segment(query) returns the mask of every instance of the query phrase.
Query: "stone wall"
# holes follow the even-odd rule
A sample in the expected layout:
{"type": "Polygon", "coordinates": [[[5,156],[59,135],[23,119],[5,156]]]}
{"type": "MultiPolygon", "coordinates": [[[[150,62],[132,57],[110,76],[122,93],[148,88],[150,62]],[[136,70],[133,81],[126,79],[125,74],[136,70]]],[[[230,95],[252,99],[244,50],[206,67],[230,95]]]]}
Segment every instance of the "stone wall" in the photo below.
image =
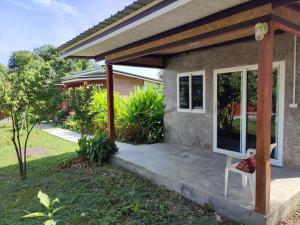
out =
{"type": "MultiPolygon", "coordinates": [[[[175,56],[167,60],[167,68],[164,72],[163,79],[165,90],[165,115],[164,120],[166,129],[165,136],[165,142],[180,144],[191,146],[196,146],[202,149],[212,150],[213,142],[213,70],[222,68],[257,64],[258,52],[258,43],[255,41],[247,41],[226,46],[175,56]],[[206,77],[206,104],[205,113],[197,113],[177,112],[177,73],[193,71],[199,71],[205,69],[206,77]]],[[[283,149],[283,161],[285,165],[300,168],[300,73],[300,39],[298,42],[298,74],[296,100],[299,105],[298,109],[292,109],[288,107],[292,100],[293,70],[293,60],[294,36],[287,34],[283,34],[276,36],[275,42],[274,61],[286,60],[285,87],[284,126],[283,149]]]]}

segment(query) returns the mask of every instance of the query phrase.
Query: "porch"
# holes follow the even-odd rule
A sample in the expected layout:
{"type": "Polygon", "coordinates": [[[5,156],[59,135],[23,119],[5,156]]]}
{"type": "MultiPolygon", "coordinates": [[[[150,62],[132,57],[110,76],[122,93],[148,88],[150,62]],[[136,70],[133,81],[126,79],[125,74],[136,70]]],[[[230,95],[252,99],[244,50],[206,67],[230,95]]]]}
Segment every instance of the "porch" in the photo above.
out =
{"type": "MultiPolygon", "coordinates": [[[[290,209],[285,204],[296,192],[289,190],[288,182],[295,183],[299,176],[283,169],[273,168],[271,179],[270,154],[271,119],[272,105],[272,77],[273,71],[272,64],[276,56],[276,48],[284,43],[275,44],[275,38],[284,33],[300,37],[300,17],[298,0],[253,0],[213,1],[203,1],[200,5],[198,0],[140,0],[122,11],[60,47],[65,57],[76,57],[91,58],[97,61],[104,60],[107,65],[108,129],[110,141],[115,142],[113,83],[113,65],[129,65],[164,69],[172,72],[191,72],[190,67],[174,68],[174,58],[187,57],[194,60],[180,62],[186,66],[193,63],[194,71],[202,71],[202,79],[208,66],[213,66],[217,69],[215,61],[211,61],[203,64],[208,55],[197,60],[192,57],[194,53],[232,45],[238,43],[244,43],[249,40],[255,40],[255,53],[257,68],[257,82],[256,147],[257,151],[256,184],[256,197],[255,214],[247,203],[251,201],[233,187],[227,200],[222,197],[224,165],[225,161],[221,156],[206,152],[200,155],[201,160],[194,162],[193,158],[178,158],[179,162],[186,161],[180,164],[174,159],[174,167],[171,171],[164,169],[159,180],[170,181],[167,186],[191,196],[201,203],[211,199],[217,211],[222,211],[227,215],[248,223],[253,219],[257,219],[262,225],[265,215],[269,218],[267,223],[272,225],[278,216],[277,212],[282,213],[290,209]],[[190,179],[191,188],[184,182],[178,182],[186,179],[190,179]],[[282,191],[287,191],[287,196],[282,196],[282,191]],[[205,161],[205,164],[201,166],[198,162],[205,161]],[[199,189],[200,194],[195,193],[199,189]],[[182,183],[183,187],[179,188],[182,183]]],[[[175,154],[157,152],[156,156],[162,154],[160,158],[155,160],[147,155],[142,155],[143,150],[129,157],[144,162],[149,157],[148,165],[154,168],[146,174],[155,174],[155,169],[164,168],[168,163],[169,158],[175,154]]],[[[289,122],[294,129],[291,133],[297,136],[295,121],[300,121],[297,116],[299,112],[295,100],[297,71],[295,66],[293,78],[293,100],[289,111],[291,115],[289,122]]],[[[238,51],[234,52],[230,51],[228,55],[223,53],[214,58],[223,63],[228,59],[239,61],[240,59],[249,60],[250,56],[249,51],[242,54],[238,51]]],[[[287,54],[282,54],[279,60],[286,60],[288,70],[296,64],[296,44],[289,52],[294,53],[294,60],[287,54]]],[[[194,138],[194,142],[201,142],[200,138],[211,138],[211,133],[203,123],[198,123],[207,136],[198,138],[194,138]]],[[[296,153],[298,149],[298,141],[292,145],[293,152],[290,156],[295,158],[295,164],[299,164],[296,153]]],[[[170,126],[191,126],[184,122],[179,123],[171,118],[170,126]]],[[[166,87],[176,91],[176,83],[165,81],[166,87]]],[[[198,121],[208,121],[204,116],[196,121],[190,115],[188,121],[192,124],[198,121]]],[[[209,114],[217,105],[207,105],[207,117],[212,118],[209,114]]],[[[190,94],[186,94],[186,102],[191,110],[192,103],[190,94]]],[[[202,111],[205,112],[205,97],[202,93],[202,111]]],[[[184,155],[180,148],[176,147],[175,155],[184,155]]],[[[175,104],[171,103],[169,108],[165,109],[166,115],[175,104]]],[[[121,152],[117,159],[121,163],[121,156],[127,152],[121,152]]],[[[142,166],[135,162],[137,168],[141,171],[142,166]]],[[[250,61],[245,63],[235,66],[249,65],[250,61]]],[[[185,136],[192,137],[192,133],[187,132],[185,136]]],[[[229,64],[224,64],[221,68],[228,68],[229,64]]],[[[185,83],[191,83],[192,79],[188,78],[185,83]]],[[[183,134],[179,133],[174,136],[180,138],[183,134]]],[[[213,90],[213,86],[208,86],[207,90],[213,90]]],[[[201,94],[206,86],[202,85],[201,94]]],[[[213,101],[207,96],[208,103],[213,101]]],[[[247,70],[243,70],[244,78],[247,70]]],[[[145,149],[153,147],[146,145],[145,149]]],[[[235,184],[241,184],[238,179],[235,184]]],[[[245,49],[243,45],[239,50],[245,49]]],[[[207,76],[209,80],[213,76],[207,76]]],[[[253,220],[251,224],[257,223],[253,220]]]]}
{"type": "Polygon", "coordinates": [[[217,212],[236,221],[246,224],[274,224],[285,217],[295,206],[300,199],[300,171],[292,170],[288,168],[271,167],[270,212],[265,216],[255,212],[254,205],[251,201],[251,197],[249,187],[243,189],[240,175],[232,173],[229,176],[229,187],[228,196],[224,198],[224,172],[226,160],[226,156],[206,149],[199,149],[180,145],[166,144],[140,145],[131,145],[118,143],[120,150],[118,154],[112,159],[114,163],[146,178],[159,185],[163,185],[170,189],[179,193],[191,200],[200,204],[211,203],[217,212]]]}

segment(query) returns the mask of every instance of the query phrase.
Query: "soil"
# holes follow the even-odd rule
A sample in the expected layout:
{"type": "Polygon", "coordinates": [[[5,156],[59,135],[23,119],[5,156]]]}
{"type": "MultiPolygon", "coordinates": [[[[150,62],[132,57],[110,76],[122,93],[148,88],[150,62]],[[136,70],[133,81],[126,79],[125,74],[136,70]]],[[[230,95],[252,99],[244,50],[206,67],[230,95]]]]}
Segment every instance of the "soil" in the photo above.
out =
{"type": "Polygon", "coordinates": [[[300,225],[300,205],[298,205],[295,210],[294,210],[282,221],[277,224],[278,225],[300,225]]]}

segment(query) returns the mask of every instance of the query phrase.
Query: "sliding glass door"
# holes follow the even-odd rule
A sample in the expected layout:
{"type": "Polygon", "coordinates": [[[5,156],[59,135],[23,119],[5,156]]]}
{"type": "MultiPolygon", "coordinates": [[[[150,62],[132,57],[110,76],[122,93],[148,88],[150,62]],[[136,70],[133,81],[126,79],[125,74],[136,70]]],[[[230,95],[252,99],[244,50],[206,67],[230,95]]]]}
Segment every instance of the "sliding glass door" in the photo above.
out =
{"type": "MultiPolygon", "coordinates": [[[[247,71],[247,103],[246,107],[247,111],[246,118],[246,147],[247,149],[251,148],[256,149],[256,120],[257,106],[256,102],[257,98],[257,86],[258,70],[253,70],[251,71],[247,71]]],[[[272,103],[271,127],[271,135],[270,139],[271,143],[278,143],[279,118],[279,68],[274,68],[273,75],[273,80],[272,103]]],[[[278,159],[278,145],[275,150],[274,149],[272,153],[271,158],[278,159]]]]}
{"type": "Polygon", "coordinates": [[[242,152],[242,116],[241,112],[242,110],[241,106],[242,100],[242,72],[228,72],[218,74],[217,79],[217,148],[240,153],[242,152]]]}
{"type": "MultiPolygon", "coordinates": [[[[256,149],[256,127],[257,105],[257,87],[258,71],[257,66],[247,66],[243,67],[218,70],[214,71],[214,86],[215,90],[214,97],[215,110],[214,115],[214,149],[216,152],[236,154],[237,156],[241,156],[246,153],[247,149],[251,148],[256,149]]],[[[284,62],[274,64],[273,77],[272,105],[271,126],[271,134],[270,139],[271,143],[277,143],[277,147],[273,152],[271,156],[273,164],[281,165],[282,147],[283,113],[284,76],[284,62]]]]}

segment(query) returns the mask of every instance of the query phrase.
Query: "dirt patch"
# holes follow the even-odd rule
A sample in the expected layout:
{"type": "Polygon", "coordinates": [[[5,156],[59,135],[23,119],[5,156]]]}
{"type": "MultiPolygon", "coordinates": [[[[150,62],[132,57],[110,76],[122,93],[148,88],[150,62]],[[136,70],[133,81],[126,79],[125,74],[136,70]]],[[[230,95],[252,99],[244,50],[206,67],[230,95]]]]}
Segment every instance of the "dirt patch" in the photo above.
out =
{"type": "Polygon", "coordinates": [[[299,225],[300,223],[300,205],[298,205],[295,210],[294,210],[282,221],[277,224],[278,225],[299,225]]]}
{"type": "MultiPolygon", "coordinates": [[[[34,157],[39,156],[37,157],[42,157],[50,155],[49,154],[49,150],[45,148],[35,147],[31,148],[28,148],[27,151],[27,158],[34,157]]],[[[17,156],[14,157],[17,158],[17,156]]]]}
{"type": "Polygon", "coordinates": [[[47,153],[49,152],[48,149],[44,148],[35,147],[33,148],[28,148],[27,151],[27,156],[28,158],[34,156],[46,156],[50,155],[47,153]]]}

